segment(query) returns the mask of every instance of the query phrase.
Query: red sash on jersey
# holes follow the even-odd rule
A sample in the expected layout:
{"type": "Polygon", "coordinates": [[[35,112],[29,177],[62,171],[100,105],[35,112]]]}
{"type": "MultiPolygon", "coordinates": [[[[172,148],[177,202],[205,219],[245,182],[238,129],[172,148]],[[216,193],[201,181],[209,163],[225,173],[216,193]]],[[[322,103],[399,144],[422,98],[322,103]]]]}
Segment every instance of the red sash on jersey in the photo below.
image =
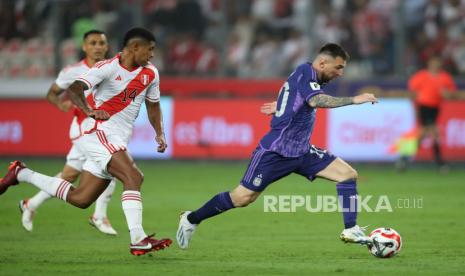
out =
{"type": "MultiPolygon", "coordinates": [[[[153,70],[144,67],[134,79],[129,82],[125,89],[118,94],[114,96],[96,109],[103,110],[109,113],[110,117],[126,108],[132,101],[132,99],[128,98],[128,93],[134,93],[134,96],[136,96],[143,92],[147,87],[153,80],[155,78],[155,74],[153,70]]],[[[87,134],[97,130],[98,123],[105,121],[103,120],[96,120],[94,127],[88,131],[84,133],[87,134]]],[[[92,108],[96,108],[94,100],[92,96],[88,101],[92,108]]]]}
{"type": "Polygon", "coordinates": [[[135,97],[136,96],[143,92],[147,87],[151,83],[155,77],[154,71],[148,68],[144,67],[134,79],[130,81],[126,88],[118,94],[114,96],[110,99],[102,104],[98,109],[103,110],[109,113],[110,117],[126,108],[133,101],[129,98],[127,98],[127,93],[135,93],[135,97]]]}

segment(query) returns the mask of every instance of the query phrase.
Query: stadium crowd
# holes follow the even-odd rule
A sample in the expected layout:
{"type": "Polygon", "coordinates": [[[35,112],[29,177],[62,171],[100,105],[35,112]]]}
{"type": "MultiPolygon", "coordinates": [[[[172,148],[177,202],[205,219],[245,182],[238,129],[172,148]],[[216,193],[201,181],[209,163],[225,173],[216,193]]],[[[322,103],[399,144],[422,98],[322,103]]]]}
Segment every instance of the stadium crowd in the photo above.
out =
{"type": "Polygon", "coordinates": [[[168,75],[226,76],[245,78],[266,78],[284,76],[298,64],[311,59],[307,53],[328,41],[339,43],[351,52],[351,64],[347,73],[347,78],[386,76],[409,74],[420,68],[431,55],[440,54],[444,60],[445,69],[456,75],[465,73],[465,0],[421,0],[411,1],[389,0],[272,0],[115,0],[50,1],[46,0],[5,0],[0,2],[0,77],[13,78],[35,78],[50,77],[55,74],[55,61],[54,48],[58,46],[59,60],[63,65],[79,60],[81,34],[90,27],[102,29],[108,33],[113,51],[119,48],[120,35],[131,26],[142,24],[152,29],[157,38],[159,49],[154,60],[161,72],[168,75]],[[395,63],[397,54],[403,62],[400,73],[395,63]],[[61,37],[59,44],[55,45],[53,40],[61,37]],[[400,46],[395,44],[400,41],[405,41],[400,46]]]}

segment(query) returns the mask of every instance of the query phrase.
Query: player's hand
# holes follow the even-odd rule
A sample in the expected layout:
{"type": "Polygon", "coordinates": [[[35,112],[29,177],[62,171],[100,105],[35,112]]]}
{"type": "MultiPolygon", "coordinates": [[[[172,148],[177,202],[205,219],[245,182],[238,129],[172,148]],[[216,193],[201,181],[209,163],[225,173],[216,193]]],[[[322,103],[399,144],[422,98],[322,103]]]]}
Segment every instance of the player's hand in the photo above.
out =
{"type": "Polygon", "coordinates": [[[93,110],[87,113],[88,116],[96,120],[108,120],[110,117],[109,113],[103,110],[100,110],[96,109],[98,110],[93,110]]]}
{"type": "Polygon", "coordinates": [[[168,146],[166,142],[166,139],[164,134],[160,135],[156,135],[155,139],[158,144],[157,151],[158,152],[163,153],[166,149],[168,146]]]}
{"type": "Polygon", "coordinates": [[[266,115],[273,115],[276,111],[277,106],[277,102],[275,101],[273,102],[271,102],[263,104],[260,108],[260,112],[266,115]]]}
{"type": "Polygon", "coordinates": [[[70,100],[63,100],[65,101],[58,102],[57,107],[58,107],[60,111],[67,112],[70,110],[73,105],[72,101],[70,100]]]}
{"type": "Polygon", "coordinates": [[[369,93],[363,93],[365,94],[358,95],[353,98],[353,103],[356,104],[361,104],[365,103],[370,102],[373,104],[378,103],[378,100],[373,94],[369,93]]]}

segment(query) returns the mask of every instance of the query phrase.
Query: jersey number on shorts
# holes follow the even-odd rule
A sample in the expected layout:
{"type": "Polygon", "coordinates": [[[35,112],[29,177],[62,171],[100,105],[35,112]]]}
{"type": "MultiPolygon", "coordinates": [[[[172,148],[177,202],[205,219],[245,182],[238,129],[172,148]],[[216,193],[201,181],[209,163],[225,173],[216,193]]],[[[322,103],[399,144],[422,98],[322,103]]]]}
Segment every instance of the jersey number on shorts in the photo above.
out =
{"type": "Polygon", "coordinates": [[[122,102],[126,102],[129,97],[130,100],[131,98],[133,102],[134,101],[137,95],[137,91],[138,90],[134,89],[130,92],[125,88],[123,91],[123,95],[122,102]]]}
{"type": "Polygon", "coordinates": [[[313,145],[311,145],[310,152],[311,154],[315,154],[321,159],[323,158],[325,153],[328,151],[321,149],[320,149],[316,147],[313,145]]]}
{"type": "Polygon", "coordinates": [[[289,86],[288,82],[285,82],[281,89],[278,97],[278,99],[282,92],[283,94],[283,95],[280,107],[279,108],[275,113],[275,116],[278,117],[282,116],[284,114],[286,107],[288,99],[289,93],[289,86]]]}

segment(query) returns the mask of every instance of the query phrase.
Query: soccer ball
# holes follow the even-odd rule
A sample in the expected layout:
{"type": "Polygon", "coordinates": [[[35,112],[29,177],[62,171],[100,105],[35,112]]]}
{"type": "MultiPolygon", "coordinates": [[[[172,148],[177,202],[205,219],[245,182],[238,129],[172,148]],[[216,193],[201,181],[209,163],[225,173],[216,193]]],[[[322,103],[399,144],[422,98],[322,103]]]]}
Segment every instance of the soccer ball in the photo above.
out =
{"type": "Polygon", "coordinates": [[[389,258],[395,255],[401,250],[402,246],[402,241],[401,237],[398,232],[391,228],[378,228],[372,231],[368,236],[372,238],[373,242],[372,244],[368,245],[368,249],[373,256],[381,258],[389,258]]]}

